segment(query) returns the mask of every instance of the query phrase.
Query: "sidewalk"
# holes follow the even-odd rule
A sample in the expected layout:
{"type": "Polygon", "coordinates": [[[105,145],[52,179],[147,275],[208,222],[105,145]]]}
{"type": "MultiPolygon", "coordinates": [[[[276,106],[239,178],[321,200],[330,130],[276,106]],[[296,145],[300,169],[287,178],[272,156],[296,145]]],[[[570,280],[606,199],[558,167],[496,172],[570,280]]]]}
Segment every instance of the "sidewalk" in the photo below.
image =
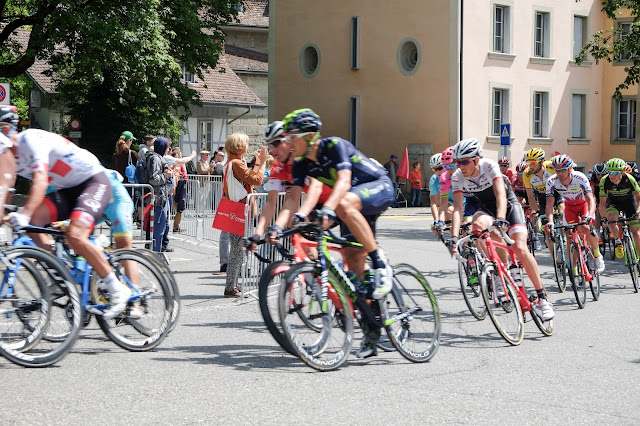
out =
{"type": "Polygon", "coordinates": [[[418,216],[431,217],[431,211],[429,207],[407,207],[405,208],[400,207],[396,208],[391,208],[384,212],[381,216],[418,216]]]}

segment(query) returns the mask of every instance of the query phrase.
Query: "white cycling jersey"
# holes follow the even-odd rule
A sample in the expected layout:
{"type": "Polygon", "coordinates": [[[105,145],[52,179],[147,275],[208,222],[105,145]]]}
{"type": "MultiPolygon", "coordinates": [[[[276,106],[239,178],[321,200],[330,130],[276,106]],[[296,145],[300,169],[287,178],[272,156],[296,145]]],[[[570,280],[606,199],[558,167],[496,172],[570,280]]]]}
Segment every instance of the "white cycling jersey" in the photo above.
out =
{"type": "Polygon", "coordinates": [[[99,161],[92,153],[79,147],[62,136],[39,129],[28,129],[17,134],[18,147],[16,159],[17,174],[28,179],[32,179],[33,173],[44,170],[48,173],[49,185],[59,189],[69,188],[78,185],[93,176],[104,171],[99,161]]]}
{"type": "Polygon", "coordinates": [[[481,158],[478,163],[480,171],[477,177],[464,177],[460,169],[456,170],[451,177],[451,188],[453,193],[461,191],[468,194],[471,193],[477,197],[481,202],[491,201],[495,201],[495,197],[493,189],[494,181],[499,178],[504,179],[503,175],[500,171],[497,162],[487,159],[481,158]]]}
{"type": "Polygon", "coordinates": [[[568,185],[562,184],[557,174],[549,177],[546,184],[546,197],[554,197],[554,190],[558,192],[564,198],[566,202],[573,202],[586,199],[585,194],[587,193],[591,193],[592,191],[588,178],[582,173],[577,171],[571,171],[571,179],[568,185]]]}
{"type": "Polygon", "coordinates": [[[0,133],[0,154],[3,154],[5,151],[13,146],[11,139],[10,139],[1,132],[0,133]]]}

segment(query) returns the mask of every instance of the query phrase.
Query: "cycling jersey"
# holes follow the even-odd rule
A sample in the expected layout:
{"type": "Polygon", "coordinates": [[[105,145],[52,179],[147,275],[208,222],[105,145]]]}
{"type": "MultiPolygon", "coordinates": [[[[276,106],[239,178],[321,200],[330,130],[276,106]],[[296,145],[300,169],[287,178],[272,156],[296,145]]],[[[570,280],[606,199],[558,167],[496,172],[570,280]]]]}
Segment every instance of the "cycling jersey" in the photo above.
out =
{"type": "MultiPolygon", "coordinates": [[[[272,166],[268,181],[264,186],[264,188],[267,192],[271,191],[286,192],[286,190],[292,186],[293,179],[292,170],[292,165],[287,163],[274,162],[272,166]]],[[[328,186],[323,185],[321,195],[318,201],[319,204],[324,204],[329,197],[332,191],[328,186]]],[[[305,185],[302,191],[307,192],[309,184],[309,180],[305,178],[305,185]]]]}
{"type": "Polygon", "coordinates": [[[517,176],[515,172],[513,170],[509,169],[503,174],[503,175],[507,177],[509,181],[512,185],[512,187],[517,176]]]}
{"type": "Polygon", "coordinates": [[[443,198],[448,197],[450,203],[452,206],[454,202],[453,199],[453,192],[451,189],[451,173],[447,170],[440,175],[439,180],[439,189],[440,197],[443,198]]]}
{"type": "Polygon", "coordinates": [[[133,216],[134,207],[131,197],[122,183],[123,179],[121,175],[116,170],[105,170],[107,176],[112,186],[112,194],[111,201],[103,213],[112,223],[112,230],[114,237],[132,237],[133,233],[133,216]]]}
{"type": "Polygon", "coordinates": [[[544,161],[542,167],[542,178],[532,172],[528,166],[523,173],[523,177],[522,178],[525,189],[532,189],[536,192],[542,194],[546,194],[546,183],[549,178],[556,173],[552,166],[551,161],[544,161]]]}
{"type": "Polygon", "coordinates": [[[32,180],[33,172],[47,171],[49,179],[49,184],[59,189],[70,188],[82,183],[103,170],[98,159],[88,151],[80,148],[62,136],[52,133],[37,129],[28,129],[17,134],[16,138],[19,143],[16,158],[17,175],[32,180]]]}
{"type": "Polygon", "coordinates": [[[516,178],[512,183],[513,190],[519,192],[525,192],[526,190],[524,183],[521,178],[516,177],[516,178]]]}
{"type": "Polygon", "coordinates": [[[640,192],[640,188],[634,177],[624,172],[623,175],[618,185],[613,183],[608,175],[603,177],[600,182],[599,195],[601,197],[607,197],[607,200],[615,204],[616,202],[626,200],[634,197],[633,194],[640,192]]]}
{"type": "Polygon", "coordinates": [[[434,173],[430,178],[429,182],[429,186],[430,196],[434,195],[438,197],[439,191],[439,176],[434,173]]]}
{"type": "Polygon", "coordinates": [[[0,154],[3,154],[5,151],[13,146],[13,142],[1,132],[0,133],[0,154]]]}
{"type": "Polygon", "coordinates": [[[566,206],[576,204],[581,200],[586,199],[585,194],[592,192],[589,182],[583,173],[576,171],[572,171],[570,181],[566,186],[562,183],[557,175],[553,175],[547,180],[546,187],[546,197],[555,197],[555,191],[557,191],[564,199],[566,206]]]}

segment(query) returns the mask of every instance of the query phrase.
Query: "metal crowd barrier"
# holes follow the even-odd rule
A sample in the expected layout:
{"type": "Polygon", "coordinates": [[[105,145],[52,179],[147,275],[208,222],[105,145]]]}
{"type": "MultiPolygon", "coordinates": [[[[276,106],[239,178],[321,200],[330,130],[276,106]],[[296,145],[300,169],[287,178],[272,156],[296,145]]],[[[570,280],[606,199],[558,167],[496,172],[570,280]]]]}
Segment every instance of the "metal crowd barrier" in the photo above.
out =
{"type": "MultiPolygon", "coordinates": [[[[179,228],[179,232],[181,236],[194,238],[197,242],[208,241],[219,241],[220,231],[211,228],[216,209],[222,196],[222,176],[214,175],[187,175],[187,180],[185,184],[186,196],[186,203],[185,208],[181,215],[181,220],[179,228]]],[[[176,209],[176,204],[174,201],[170,207],[170,231],[174,229],[176,209]]]]}
{"type": "MultiPolygon", "coordinates": [[[[153,187],[149,184],[139,184],[127,183],[122,185],[126,188],[134,202],[134,216],[139,222],[139,235],[137,235],[134,228],[132,243],[135,244],[145,244],[145,248],[152,249],[153,247],[154,208],[150,208],[150,213],[149,226],[146,232],[143,230],[144,214],[144,210],[149,204],[154,205],[155,201],[155,196],[153,187]],[[138,213],[141,208],[142,214],[138,213]],[[139,188],[139,192],[135,190],[139,188]]],[[[113,232],[111,232],[111,246],[114,247],[113,236],[113,232]]]]}

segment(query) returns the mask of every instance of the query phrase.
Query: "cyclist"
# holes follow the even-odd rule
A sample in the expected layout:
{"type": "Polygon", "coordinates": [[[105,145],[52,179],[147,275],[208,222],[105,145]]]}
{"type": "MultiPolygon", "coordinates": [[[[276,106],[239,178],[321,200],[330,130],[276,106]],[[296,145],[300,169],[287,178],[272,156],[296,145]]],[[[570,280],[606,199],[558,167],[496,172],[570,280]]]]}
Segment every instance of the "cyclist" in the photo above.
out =
{"type": "Polygon", "coordinates": [[[439,192],[440,196],[439,207],[440,219],[436,228],[439,233],[441,228],[444,224],[444,220],[450,220],[453,209],[453,194],[451,190],[451,176],[456,168],[453,157],[453,147],[449,147],[442,152],[441,161],[445,171],[439,176],[439,192]]]}
{"type": "MultiPolygon", "coordinates": [[[[539,148],[533,148],[525,153],[525,160],[528,166],[523,173],[523,181],[527,195],[528,202],[535,220],[535,215],[540,215],[540,219],[543,226],[547,224],[547,219],[544,215],[547,200],[546,193],[546,182],[555,172],[550,161],[544,161],[545,157],[545,152],[539,148]]],[[[548,249],[553,256],[553,246],[550,240],[548,231],[545,226],[544,234],[548,249]]],[[[556,192],[554,205],[557,205],[560,212],[563,210],[561,197],[556,192]]],[[[534,236],[537,246],[539,241],[537,231],[534,236]]]]}
{"type": "Polygon", "coordinates": [[[527,167],[527,162],[523,161],[516,166],[516,177],[514,181],[512,186],[515,194],[518,199],[523,205],[527,203],[527,194],[526,189],[524,185],[523,178],[523,174],[527,167]]]}
{"type": "MultiPolygon", "coordinates": [[[[29,197],[20,213],[14,212],[4,217],[3,221],[7,221],[16,229],[20,229],[30,224],[41,226],[54,221],[70,219],[70,224],[66,232],[67,242],[76,254],[84,257],[98,274],[109,293],[110,303],[102,313],[103,317],[109,319],[122,313],[131,295],[129,288],[120,282],[105,257],[102,249],[89,241],[89,237],[97,220],[99,220],[110,201],[112,193],[112,188],[108,178],[98,160],[92,153],[77,146],[61,136],[38,129],[29,129],[21,132],[17,131],[18,118],[17,109],[13,106],[0,106],[0,131],[12,141],[11,151],[16,159],[17,174],[32,181],[29,197]],[[44,197],[48,185],[54,186],[57,191],[44,197]]],[[[41,247],[51,249],[48,237],[42,234],[34,234],[30,237],[41,247]]]]}
{"type": "MultiPolygon", "coordinates": [[[[582,219],[591,226],[595,221],[595,200],[588,179],[583,173],[573,170],[573,161],[568,155],[557,155],[551,163],[557,173],[550,177],[546,184],[547,197],[546,210],[546,215],[549,220],[547,226],[549,233],[553,231],[554,224],[553,217],[553,200],[557,191],[565,201],[564,221],[568,224],[579,223],[582,219]]],[[[597,269],[600,274],[605,268],[604,260],[600,253],[597,236],[591,235],[587,226],[581,225],[576,230],[585,235],[594,255],[597,269]]],[[[571,232],[568,233],[567,245],[571,237],[571,232]]],[[[577,275],[577,265],[573,271],[577,275]]]]}
{"type": "Polygon", "coordinates": [[[600,202],[599,192],[599,188],[600,180],[607,174],[606,167],[605,163],[598,163],[593,165],[592,169],[588,176],[591,188],[593,192],[596,204],[596,224],[598,225],[596,229],[600,240],[602,237],[600,234],[600,224],[603,218],[600,214],[599,204],[600,202]]]}
{"type": "MultiPolygon", "coordinates": [[[[384,168],[378,163],[365,156],[349,142],[338,137],[320,138],[322,124],[319,116],[310,109],[299,109],[288,114],[284,120],[284,136],[291,144],[296,159],[293,165],[293,181],[292,196],[299,200],[307,177],[315,178],[334,190],[321,208],[323,226],[326,230],[339,217],[342,222],[341,229],[343,237],[355,240],[362,244],[364,250],[344,250],[343,256],[350,269],[362,280],[364,280],[365,261],[368,254],[372,261],[375,288],[373,292],[373,299],[380,299],[390,292],[393,286],[393,271],[380,256],[374,234],[376,218],[392,204],[395,197],[394,187],[384,168]]],[[[364,358],[376,354],[376,344],[365,339],[358,356],[364,358]]]]}
{"type": "Polygon", "coordinates": [[[441,161],[442,153],[437,153],[430,158],[430,166],[433,170],[433,174],[430,178],[429,183],[429,187],[431,211],[434,222],[432,227],[432,231],[437,234],[439,234],[439,230],[444,226],[444,222],[440,220],[439,211],[439,206],[440,200],[439,193],[440,189],[439,182],[439,178],[445,171],[444,167],[441,161]]]}
{"type": "MultiPolygon", "coordinates": [[[[515,242],[512,247],[517,257],[522,263],[538,294],[538,301],[533,307],[545,322],[554,317],[553,308],[547,300],[545,291],[540,278],[538,266],[534,257],[528,250],[526,242],[527,235],[522,208],[508,182],[504,178],[496,162],[481,157],[481,146],[477,139],[474,138],[460,141],[454,148],[454,154],[459,168],[452,177],[452,188],[454,192],[454,210],[452,224],[453,243],[460,228],[463,205],[463,192],[473,193],[480,202],[481,206],[474,216],[472,226],[473,232],[479,233],[493,225],[503,227],[508,227],[508,233],[515,242]]],[[[500,234],[494,231],[491,236],[494,240],[502,241],[500,234]]],[[[497,290],[499,296],[504,290],[497,290]]]]}
{"type": "Polygon", "coordinates": [[[503,175],[507,177],[513,188],[513,185],[516,178],[516,175],[513,170],[509,169],[510,165],[510,160],[507,156],[503,156],[498,159],[498,163],[500,170],[503,175]]]}
{"type": "MultiPolygon", "coordinates": [[[[601,216],[606,217],[608,221],[612,222],[618,220],[620,211],[624,212],[628,219],[634,219],[629,222],[630,230],[636,245],[636,247],[640,247],[640,222],[637,218],[640,201],[640,188],[635,178],[631,175],[624,172],[626,164],[621,158],[612,158],[606,164],[608,174],[600,180],[600,205],[599,207],[601,216]]],[[[619,258],[624,258],[624,250],[620,236],[620,228],[618,223],[608,223],[608,227],[615,239],[615,255],[619,258]]]]}
{"type": "Polygon", "coordinates": [[[640,179],[640,172],[638,169],[637,163],[634,161],[627,161],[626,163],[630,168],[631,171],[629,172],[634,178],[638,182],[640,179]]]}

